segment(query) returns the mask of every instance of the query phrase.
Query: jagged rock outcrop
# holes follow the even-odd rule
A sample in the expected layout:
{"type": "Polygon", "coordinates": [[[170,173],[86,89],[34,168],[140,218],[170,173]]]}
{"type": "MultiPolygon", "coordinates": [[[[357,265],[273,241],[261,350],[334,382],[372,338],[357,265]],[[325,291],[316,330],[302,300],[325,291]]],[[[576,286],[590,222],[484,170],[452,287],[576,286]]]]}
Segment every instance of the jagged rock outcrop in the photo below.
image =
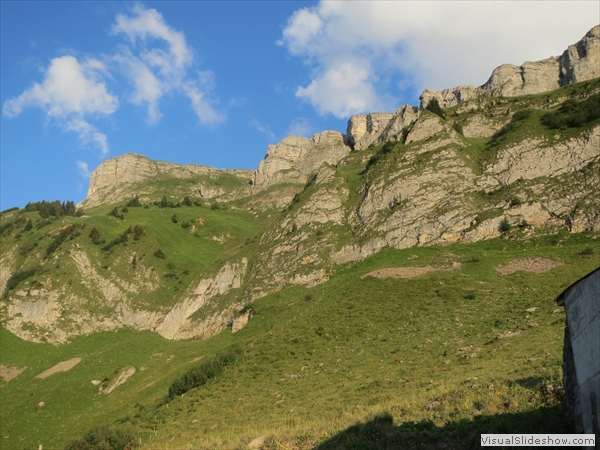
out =
{"type": "Polygon", "coordinates": [[[276,145],[269,145],[266,157],[259,164],[254,176],[254,192],[263,190],[270,186],[281,183],[305,183],[309,175],[317,170],[324,163],[335,165],[352,150],[345,144],[343,135],[335,131],[325,131],[315,135],[310,139],[297,136],[288,136],[276,145]]]}
{"type": "Polygon", "coordinates": [[[141,155],[133,154],[126,154],[102,162],[90,175],[90,184],[87,197],[79,206],[87,208],[128,199],[135,195],[160,198],[162,194],[156,191],[156,181],[166,178],[173,178],[194,180],[197,182],[186,186],[179,195],[190,195],[194,197],[217,198],[224,200],[232,200],[249,194],[250,190],[249,183],[252,178],[252,171],[240,169],[236,170],[225,169],[219,170],[211,167],[191,164],[186,166],[167,162],[155,161],[141,155]],[[225,190],[209,182],[225,174],[233,176],[242,181],[238,189],[225,190]]]}
{"type": "Polygon", "coordinates": [[[508,64],[502,65],[495,69],[487,82],[480,87],[466,86],[460,86],[440,91],[426,90],[420,95],[420,110],[424,109],[428,105],[432,98],[436,98],[443,108],[450,107],[470,99],[479,97],[502,96],[508,97],[546,92],[570,84],[600,77],[600,25],[593,28],[577,43],[568,47],[561,56],[548,58],[537,62],[526,62],[520,67],[508,64]]]}
{"type": "Polygon", "coordinates": [[[348,123],[346,135],[346,142],[355,150],[361,150],[366,148],[372,143],[376,141],[388,125],[395,115],[390,113],[370,113],[367,115],[355,115],[351,117],[348,123]]]}
{"type": "Polygon", "coordinates": [[[245,258],[239,263],[226,263],[214,278],[203,279],[192,289],[184,295],[184,300],[177,304],[169,311],[156,330],[162,336],[169,339],[182,339],[194,337],[201,337],[205,338],[212,335],[226,327],[233,311],[241,306],[236,304],[231,306],[225,310],[220,311],[216,314],[212,314],[204,320],[194,320],[190,317],[202,308],[208,306],[211,299],[216,296],[225,294],[231,290],[240,288],[249,261],[245,258]]]}

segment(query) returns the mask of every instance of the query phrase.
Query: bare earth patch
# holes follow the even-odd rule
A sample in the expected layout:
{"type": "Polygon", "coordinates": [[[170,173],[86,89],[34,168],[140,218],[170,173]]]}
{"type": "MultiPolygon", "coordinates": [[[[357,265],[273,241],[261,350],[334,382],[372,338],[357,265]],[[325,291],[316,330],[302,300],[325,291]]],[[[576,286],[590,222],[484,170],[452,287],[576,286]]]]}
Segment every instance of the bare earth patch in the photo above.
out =
{"type": "Polygon", "coordinates": [[[5,383],[6,383],[15,378],[28,368],[27,367],[27,366],[20,367],[14,366],[15,367],[10,367],[2,365],[0,365],[0,377],[4,379],[5,383]]]}
{"type": "Polygon", "coordinates": [[[117,378],[108,388],[104,389],[100,388],[100,392],[106,394],[110,394],[114,389],[120,385],[125,383],[129,377],[131,377],[136,371],[135,367],[130,367],[121,371],[121,372],[117,378]]]}
{"type": "Polygon", "coordinates": [[[71,369],[76,365],[83,359],[80,358],[73,358],[66,361],[61,362],[57,364],[51,368],[39,374],[34,378],[44,379],[56,373],[65,372],[71,369]]]}
{"type": "Polygon", "coordinates": [[[524,271],[532,273],[544,273],[558,266],[562,265],[564,263],[538,257],[516,259],[503,266],[496,267],[496,270],[503,276],[511,274],[520,271],[524,271]]]}
{"type": "Polygon", "coordinates": [[[384,278],[392,277],[397,278],[413,278],[419,276],[436,269],[430,266],[426,266],[422,267],[395,267],[380,269],[371,272],[362,276],[361,278],[369,277],[384,278]]]}

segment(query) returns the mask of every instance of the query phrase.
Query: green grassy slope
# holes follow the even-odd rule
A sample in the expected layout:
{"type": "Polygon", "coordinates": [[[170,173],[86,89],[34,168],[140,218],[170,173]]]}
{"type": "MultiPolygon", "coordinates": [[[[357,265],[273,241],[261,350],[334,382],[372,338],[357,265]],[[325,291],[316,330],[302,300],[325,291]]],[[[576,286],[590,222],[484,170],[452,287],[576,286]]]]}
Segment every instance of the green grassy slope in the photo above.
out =
{"type": "MultiPolygon", "coordinates": [[[[557,404],[543,386],[560,384],[564,312],[555,312],[554,298],[568,285],[598,266],[598,234],[588,233],[575,235],[561,234],[523,242],[506,238],[466,245],[384,251],[332,277],[329,282],[311,289],[291,287],[254,302],[255,316],[244,330],[233,336],[228,330],[206,341],[169,342],[153,334],[124,331],[80,337],[61,347],[26,343],[2,331],[0,364],[30,367],[2,388],[2,434],[10,436],[2,443],[17,448],[58,448],[95,426],[105,424],[132,425],[145,448],[240,448],[257,436],[266,435],[273,448],[311,448],[358,422],[385,411],[398,424],[426,420],[443,427],[477,415],[522,414],[557,404]],[[213,354],[235,343],[242,347],[244,355],[220,377],[165,405],[169,383],[188,369],[194,357],[213,354]],[[503,276],[495,268],[517,258],[540,256],[563,264],[543,274],[520,272],[503,276]],[[386,267],[429,266],[439,269],[411,279],[360,278],[372,270],[386,267]],[[100,394],[90,380],[114,379],[120,370],[133,365],[138,371],[110,395],[100,394]],[[82,356],[82,362],[69,371],[40,380],[33,377],[57,362],[82,356]],[[434,411],[425,408],[434,401],[441,403],[434,411]],[[516,335],[498,340],[499,335],[511,331],[516,335]],[[538,307],[533,314],[524,312],[529,307],[538,307]]],[[[565,427],[556,414],[550,418],[555,427],[565,427]]]]}

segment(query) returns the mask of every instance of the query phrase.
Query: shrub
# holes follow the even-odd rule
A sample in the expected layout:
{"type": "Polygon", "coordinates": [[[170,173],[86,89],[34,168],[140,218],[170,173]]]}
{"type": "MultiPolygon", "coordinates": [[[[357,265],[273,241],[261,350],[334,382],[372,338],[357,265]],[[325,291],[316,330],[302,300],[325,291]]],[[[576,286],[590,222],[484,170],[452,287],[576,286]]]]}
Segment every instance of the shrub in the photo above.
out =
{"type": "Polygon", "coordinates": [[[507,218],[503,218],[501,222],[500,223],[498,230],[503,234],[509,232],[511,229],[512,228],[507,218]]]}
{"type": "Polygon", "coordinates": [[[73,224],[68,226],[61,230],[59,234],[55,237],[46,250],[46,253],[48,256],[58,249],[63,242],[68,239],[72,240],[77,237],[81,234],[80,230],[82,227],[81,225],[73,224]]]}
{"type": "Polygon", "coordinates": [[[233,347],[227,351],[217,354],[212,358],[201,363],[191,368],[180,377],[173,382],[169,388],[168,395],[169,399],[173,399],[178,395],[182,395],[191,389],[202,386],[212,379],[219,375],[227,366],[235,362],[238,356],[241,352],[238,347],[233,347]]]}
{"type": "Polygon", "coordinates": [[[0,225],[0,234],[2,234],[6,231],[11,232],[14,226],[14,223],[11,221],[7,221],[9,222],[5,222],[0,225]]]}
{"type": "Polygon", "coordinates": [[[82,438],[73,441],[65,447],[65,450],[123,450],[134,447],[137,438],[136,434],[132,428],[128,427],[99,427],[91,430],[82,438]]]}
{"type": "Polygon", "coordinates": [[[212,204],[210,209],[213,210],[220,210],[221,208],[221,206],[217,203],[216,202],[212,204]]]}
{"type": "Polygon", "coordinates": [[[126,204],[127,207],[141,207],[142,205],[139,199],[138,195],[135,196],[135,197],[129,200],[126,204]]]}
{"type": "Polygon", "coordinates": [[[436,98],[432,98],[428,104],[426,108],[428,110],[442,118],[445,119],[445,114],[439,103],[439,102],[436,98]]]}
{"type": "Polygon", "coordinates": [[[550,129],[554,129],[578,127],[586,124],[600,118],[600,94],[595,94],[583,101],[578,101],[573,99],[565,100],[558,111],[550,112],[543,115],[541,119],[541,123],[550,129]]]}
{"type": "Polygon", "coordinates": [[[93,227],[90,232],[88,236],[90,238],[91,238],[94,244],[97,244],[101,236],[100,232],[99,231],[96,227],[93,227]]]}
{"type": "Polygon", "coordinates": [[[115,206],[107,215],[109,215],[113,216],[122,220],[124,220],[124,215],[118,211],[118,207],[115,206]]]}
{"type": "Polygon", "coordinates": [[[181,203],[186,206],[192,206],[192,203],[189,197],[187,196],[185,196],[181,203]]]}
{"type": "Polygon", "coordinates": [[[122,233],[122,234],[115,238],[103,247],[102,250],[107,251],[109,250],[116,245],[127,242],[128,240],[128,234],[131,233],[131,227],[130,227],[122,233]]]}
{"type": "Polygon", "coordinates": [[[381,153],[384,154],[390,153],[394,148],[396,143],[392,141],[387,141],[383,146],[381,150],[381,153]]]}
{"type": "Polygon", "coordinates": [[[175,214],[171,217],[171,221],[175,224],[179,223],[178,222],[178,219],[177,214],[175,214]]]}
{"type": "Polygon", "coordinates": [[[464,135],[463,125],[461,123],[455,122],[452,126],[454,130],[458,133],[462,135],[464,135]]]}
{"type": "Polygon", "coordinates": [[[6,290],[12,290],[22,281],[34,275],[38,270],[38,268],[31,268],[14,273],[6,282],[6,290]]]}
{"type": "Polygon", "coordinates": [[[380,158],[380,154],[379,153],[375,153],[377,154],[372,155],[368,161],[365,168],[367,170],[372,166],[378,162],[380,158]]]}
{"type": "Polygon", "coordinates": [[[590,247],[586,247],[585,249],[578,253],[577,254],[581,256],[586,256],[593,255],[594,253],[594,249],[590,247]]]}
{"type": "Polygon", "coordinates": [[[185,221],[184,223],[183,221],[181,225],[183,229],[188,229],[192,227],[192,223],[188,221],[185,221]]]}
{"type": "Polygon", "coordinates": [[[23,227],[23,231],[28,231],[32,229],[33,225],[31,219],[28,219],[24,228],[23,227]]]}
{"type": "Polygon", "coordinates": [[[197,198],[194,202],[194,205],[200,207],[204,206],[203,205],[202,202],[198,199],[197,198]]]}
{"type": "Polygon", "coordinates": [[[152,254],[156,257],[161,259],[165,259],[166,257],[166,255],[164,251],[160,249],[158,249],[152,254]]]}
{"type": "Polygon", "coordinates": [[[138,225],[135,225],[133,229],[134,237],[134,241],[138,241],[142,237],[145,235],[145,231],[142,226],[138,225]]]}

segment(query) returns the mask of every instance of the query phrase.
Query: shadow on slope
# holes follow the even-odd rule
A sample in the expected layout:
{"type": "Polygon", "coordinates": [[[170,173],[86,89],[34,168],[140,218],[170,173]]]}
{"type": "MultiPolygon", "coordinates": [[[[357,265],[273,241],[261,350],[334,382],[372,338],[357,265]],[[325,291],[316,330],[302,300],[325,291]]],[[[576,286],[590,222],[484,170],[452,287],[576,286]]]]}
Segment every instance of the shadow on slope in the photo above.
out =
{"type": "MultiPolygon", "coordinates": [[[[564,419],[564,409],[559,405],[524,412],[474,416],[472,420],[464,419],[449,423],[441,427],[436,426],[434,422],[427,420],[419,422],[407,422],[394,426],[392,414],[383,413],[364,423],[357,423],[317,446],[314,450],[387,450],[408,449],[412,450],[425,449],[463,450],[481,448],[481,434],[535,433],[562,434],[574,433],[573,428],[564,419]]],[[[518,448],[516,447],[493,447],[497,448],[518,448]]],[[[559,447],[563,449],[580,447],[559,447]]]]}

